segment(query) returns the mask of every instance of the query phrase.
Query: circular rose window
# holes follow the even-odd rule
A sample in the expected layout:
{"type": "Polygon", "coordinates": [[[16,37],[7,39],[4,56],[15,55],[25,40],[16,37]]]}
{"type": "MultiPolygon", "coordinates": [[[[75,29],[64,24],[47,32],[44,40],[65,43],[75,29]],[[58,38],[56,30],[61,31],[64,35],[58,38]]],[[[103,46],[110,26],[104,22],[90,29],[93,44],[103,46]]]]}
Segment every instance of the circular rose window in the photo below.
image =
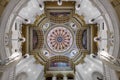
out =
{"type": "Polygon", "coordinates": [[[71,47],[73,40],[71,32],[66,28],[64,27],[56,27],[51,30],[50,31],[47,36],[47,43],[51,50],[55,51],[56,52],[62,52],[66,51],[71,47]]]}

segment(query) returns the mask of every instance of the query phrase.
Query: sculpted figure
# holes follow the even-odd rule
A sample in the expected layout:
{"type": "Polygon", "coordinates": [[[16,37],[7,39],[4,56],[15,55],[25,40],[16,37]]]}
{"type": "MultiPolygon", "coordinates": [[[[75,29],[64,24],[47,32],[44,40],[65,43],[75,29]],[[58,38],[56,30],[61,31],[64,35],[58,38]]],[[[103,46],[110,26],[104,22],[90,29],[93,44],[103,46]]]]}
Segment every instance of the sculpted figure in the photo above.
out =
{"type": "Polygon", "coordinates": [[[100,51],[99,53],[98,51],[98,56],[102,62],[110,67],[115,70],[120,71],[120,59],[117,59],[110,55],[105,51],[100,51]]]}

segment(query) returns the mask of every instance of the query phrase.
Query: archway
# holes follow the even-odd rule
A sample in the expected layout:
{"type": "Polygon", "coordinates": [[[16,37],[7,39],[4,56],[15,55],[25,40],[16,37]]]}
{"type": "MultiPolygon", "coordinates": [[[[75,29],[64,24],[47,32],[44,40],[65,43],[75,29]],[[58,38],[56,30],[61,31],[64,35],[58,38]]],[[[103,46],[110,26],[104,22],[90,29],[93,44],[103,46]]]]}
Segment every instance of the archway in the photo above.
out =
{"type": "Polygon", "coordinates": [[[63,80],[63,75],[61,74],[59,74],[55,77],[57,77],[57,80],[63,80]]]}
{"type": "Polygon", "coordinates": [[[69,80],[74,80],[74,75],[72,74],[68,74],[67,76],[68,80],[71,79],[69,80]]]}
{"type": "Polygon", "coordinates": [[[52,74],[48,74],[44,77],[46,77],[46,80],[52,80],[53,75],[52,74]]]}

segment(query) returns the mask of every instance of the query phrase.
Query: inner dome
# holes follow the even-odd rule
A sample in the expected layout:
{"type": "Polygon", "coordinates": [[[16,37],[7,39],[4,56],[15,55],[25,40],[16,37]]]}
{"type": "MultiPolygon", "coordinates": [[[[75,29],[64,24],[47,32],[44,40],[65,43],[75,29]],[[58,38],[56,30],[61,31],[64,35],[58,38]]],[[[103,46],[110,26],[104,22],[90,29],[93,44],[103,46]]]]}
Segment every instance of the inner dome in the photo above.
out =
{"type": "Polygon", "coordinates": [[[73,37],[69,29],[68,29],[64,27],[56,27],[52,29],[51,29],[47,35],[47,43],[49,47],[49,48],[55,52],[64,52],[68,50],[68,48],[69,50],[73,42],[73,37]]]}
{"type": "MultiPolygon", "coordinates": [[[[118,63],[120,44],[119,27],[120,25],[116,15],[114,11],[120,12],[120,6],[117,10],[118,3],[116,7],[115,5],[119,0],[109,0],[112,1],[118,1],[114,3],[107,0],[10,0],[10,1],[0,18],[0,42],[1,46],[0,51],[0,80],[105,80],[117,80],[117,70],[120,71],[120,67],[118,63]],[[115,11],[110,4],[110,2],[115,8],[115,11]]],[[[4,6],[2,2],[7,0],[1,0],[0,3],[4,6]]]]}

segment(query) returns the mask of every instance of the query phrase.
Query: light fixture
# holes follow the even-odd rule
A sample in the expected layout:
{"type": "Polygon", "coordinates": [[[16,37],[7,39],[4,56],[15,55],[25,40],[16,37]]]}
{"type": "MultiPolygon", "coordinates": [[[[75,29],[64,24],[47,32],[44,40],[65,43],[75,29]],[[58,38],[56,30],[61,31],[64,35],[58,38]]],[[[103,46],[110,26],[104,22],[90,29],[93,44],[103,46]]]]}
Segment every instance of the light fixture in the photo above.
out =
{"type": "Polygon", "coordinates": [[[19,38],[18,37],[18,41],[23,42],[25,42],[25,38],[23,37],[19,38]]]}
{"type": "Polygon", "coordinates": [[[76,7],[75,5],[76,10],[80,10],[81,5],[83,1],[84,0],[78,0],[80,1],[76,1],[76,7]]]}
{"type": "Polygon", "coordinates": [[[41,4],[39,4],[39,5],[41,12],[44,8],[45,7],[41,4]]]}
{"type": "Polygon", "coordinates": [[[101,37],[96,36],[95,38],[94,36],[94,41],[97,42],[101,41],[101,37]]]}
{"type": "Polygon", "coordinates": [[[62,0],[58,0],[57,3],[60,7],[62,4],[62,0]]]}
{"type": "Polygon", "coordinates": [[[80,10],[80,6],[82,6],[80,4],[76,4],[76,10],[80,10]]]}
{"type": "Polygon", "coordinates": [[[105,15],[103,13],[101,14],[100,15],[96,17],[91,19],[90,22],[94,23],[92,22],[94,22],[99,18],[105,15]]]}
{"type": "Polygon", "coordinates": [[[44,6],[43,6],[41,2],[40,4],[38,0],[37,0],[38,4],[39,7],[41,11],[44,9],[44,6]]]}
{"type": "Polygon", "coordinates": [[[24,22],[22,23],[29,24],[31,23],[30,19],[24,19],[24,22]]]}
{"type": "Polygon", "coordinates": [[[22,57],[25,58],[29,58],[29,54],[26,54],[22,57]]]}

